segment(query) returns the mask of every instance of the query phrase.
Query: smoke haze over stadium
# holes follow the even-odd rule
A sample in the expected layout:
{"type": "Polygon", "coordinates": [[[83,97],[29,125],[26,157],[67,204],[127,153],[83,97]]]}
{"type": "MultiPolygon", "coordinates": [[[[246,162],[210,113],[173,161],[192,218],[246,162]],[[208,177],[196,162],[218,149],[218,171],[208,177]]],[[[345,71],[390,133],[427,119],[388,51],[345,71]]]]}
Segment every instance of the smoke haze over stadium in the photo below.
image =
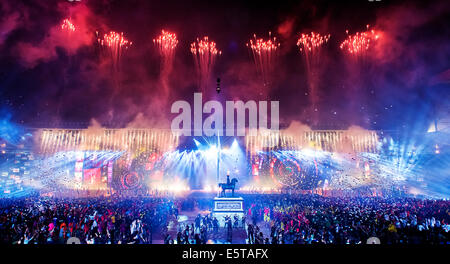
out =
{"type": "Polygon", "coordinates": [[[210,85],[203,98],[223,100],[260,100],[261,89],[272,100],[280,100],[280,122],[287,125],[294,121],[318,128],[347,128],[353,124],[369,129],[400,129],[417,123],[412,120],[421,120],[420,127],[426,129],[436,110],[448,100],[448,79],[435,82],[438,75],[448,70],[450,51],[448,43],[449,30],[446,19],[450,11],[448,1],[421,2],[383,1],[379,3],[360,1],[339,2],[309,1],[304,2],[286,1],[280,4],[232,1],[225,4],[206,1],[183,2],[163,1],[94,1],[71,2],[63,1],[6,1],[0,3],[0,55],[0,86],[2,112],[11,116],[11,121],[22,124],[78,122],[88,124],[94,118],[99,124],[115,127],[135,126],[142,127],[155,126],[168,127],[171,119],[170,106],[176,100],[191,100],[198,87],[192,55],[189,51],[189,44],[204,35],[215,41],[222,54],[218,57],[212,70],[210,85]],[[296,45],[299,34],[313,31],[332,36],[322,51],[321,72],[317,89],[319,98],[317,108],[319,123],[313,124],[311,117],[307,78],[302,56],[296,45]],[[263,86],[245,43],[255,34],[266,39],[269,31],[281,43],[272,75],[276,77],[271,85],[263,86]],[[110,58],[102,55],[95,32],[102,35],[112,30],[123,33],[132,44],[121,59],[120,75],[112,78],[110,58]],[[366,25],[380,33],[380,39],[372,45],[362,66],[354,62],[338,45],[346,39],[346,29],[350,34],[366,30],[366,25]],[[167,89],[162,89],[160,59],[153,40],[163,29],[176,33],[179,41],[175,53],[167,89]],[[77,31],[69,39],[60,29],[61,21],[68,16],[74,24],[77,31]],[[222,93],[215,94],[215,80],[221,78],[222,93]],[[119,79],[120,86],[114,83],[114,78],[119,79]],[[365,80],[363,86],[358,78],[365,80]]]}

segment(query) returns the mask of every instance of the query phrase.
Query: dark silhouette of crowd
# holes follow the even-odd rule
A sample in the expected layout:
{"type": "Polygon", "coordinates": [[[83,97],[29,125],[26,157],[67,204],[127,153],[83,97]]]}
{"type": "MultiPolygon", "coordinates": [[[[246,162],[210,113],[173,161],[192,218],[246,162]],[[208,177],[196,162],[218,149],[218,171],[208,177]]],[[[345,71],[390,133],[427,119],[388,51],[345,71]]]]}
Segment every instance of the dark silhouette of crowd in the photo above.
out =
{"type": "Polygon", "coordinates": [[[208,198],[199,198],[129,197],[63,198],[31,197],[20,199],[0,199],[0,243],[13,244],[65,244],[70,237],[76,237],[84,244],[151,244],[157,235],[165,244],[206,244],[211,233],[226,232],[226,242],[233,243],[233,230],[239,228],[247,233],[247,243],[256,244],[365,244],[369,237],[376,237],[384,244],[449,244],[450,201],[397,197],[383,198],[377,197],[343,198],[304,194],[248,194],[243,196],[245,203],[245,216],[241,218],[231,215],[223,219],[218,219],[209,214],[199,215],[191,222],[179,223],[177,218],[181,210],[193,211],[208,207],[210,203],[208,198]],[[170,236],[168,230],[169,226],[174,227],[176,235],[170,236]]]}
{"type": "Polygon", "coordinates": [[[178,230],[175,241],[169,234],[166,235],[164,243],[167,244],[207,244],[209,238],[209,234],[217,234],[220,228],[224,228],[226,235],[226,242],[232,243],[233,230],[240,228],[243,229],[246,227],[245,222],[245,217],[239,217],[235,215],[229,215],[223,216],[222,222],[211,214],[202,215],[198,214],[192,223],[182,223],[178,225],[178,230]]]}
{"type": "Polygon", "coordinates": [[[164,198],[126,198],[110,197],[88,198],[33,198],[23,199],[0,199],[0,242],[11,244],[63,244],[71,237],[79,238],[81,243],[92,244],[123,244],[152,243],[153,235],[164,231],[170,219],[176,219],[178,212],[173,200],[164,198]]]}
{"type": "Polygon", "coordinates": [[[366,244],[370,237],[377,237],[382,244],[449,244],[450,201],[442,200],[426,200],[410,198],[381,198],[377,197],[355,198],[348,198],[326,197],[315,195],[252,195],[245,198],[247,206],[247,217],[251,220],[247,229],[249,243],[261,244],[266,243],[283,244],[366,244]],[[259,227],[270,230],[265,238],[259,227]]]}

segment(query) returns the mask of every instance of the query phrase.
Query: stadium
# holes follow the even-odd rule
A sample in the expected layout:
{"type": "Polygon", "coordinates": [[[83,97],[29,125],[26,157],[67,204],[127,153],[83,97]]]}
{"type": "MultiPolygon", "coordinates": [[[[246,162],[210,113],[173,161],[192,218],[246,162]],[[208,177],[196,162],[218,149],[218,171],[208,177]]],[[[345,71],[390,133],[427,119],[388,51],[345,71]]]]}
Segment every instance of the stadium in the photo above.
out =
{"type": "Polygon", "coordinates": [[[243,191],[278,192],[289,190],[326,195],[351,195],[354,190],[375,196],[394,191],[401,193],[441,198],[447,198],[448,189],[440,183],[447,180],[446,164],[448,143],[441,140],[446,132],[424,132],[420,137],[420,145],[405,146],[400,143],[395,131],[371,131],[358,128],[347,130],[321,130],[269,132],[253,136],[239,137],[189,137],[179,136],[166,129],[112,129],[102,128],[70,129],[44,128],[40,129],[24,129],[15,146],[4,139],[1,145],[4,162],[2,166],[2,196],[7,197],[25,196],[34,190],[51,195],[63,194],[66,189],[72,195],[81,190],[104,194],[161,191],[176,193],[191,190],[217,192],[216,182],[230,174],[242,180],[238,187],[243,191]],[[217,179],[217,160],[221,163],[217,179]]]}
{"type": "Polygon", "coordinates": [[[346,8],[338,4],[312,3],[260,4],[251,7],[245,3],[228,3],[234,8],[228,9],[217,3],[177,3],[183,11],[176,9],[167,1],[136,1],[136,6],[112,1],[62,1],[58,4],[44,3],[38,5],[5,1],[0,6],[0,100],[0,244],[302,244],[306,245],[409,244],[450,244],[450,143],[449,116],[450,50],[446,14],[450,7],[444,0],[435,5],[412,1],[408,3],[359,3],[346,8]],[[227,133],[222,133],[225,121],[227,133]]]}

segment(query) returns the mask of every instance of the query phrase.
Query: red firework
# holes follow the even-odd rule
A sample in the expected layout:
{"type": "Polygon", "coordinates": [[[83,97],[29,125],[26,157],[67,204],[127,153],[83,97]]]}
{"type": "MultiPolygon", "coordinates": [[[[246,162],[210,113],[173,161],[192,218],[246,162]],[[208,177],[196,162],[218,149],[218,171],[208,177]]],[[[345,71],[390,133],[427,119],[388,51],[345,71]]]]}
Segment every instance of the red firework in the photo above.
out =
{"type": "Polygon", "coordinates": [[[113,64],[115,70],[118,70],[119,64],[124,51],[128,49],[132,44],[133,43],[129,41],[124,37],[123,33],[119,33],[112,31],[108,34],[104,34],[103,38],[102,39],[98,38],[98,42],[102,47],[106,48],[108,55],[111,57],[113,64]]]}
{"type": "Polygon", "coordinates": [[[162,33],[155,39],[152,40],[157,47],[161,57],[161,71],[160,75],[162,87],[165,95],[169,93],[170,89],[169,84],[169,75],[172,70],[173,60],[174,60],[175,50],[178,44],[178,42],[176,34],[162,30],[162,33]]]}
{"type": "Polygon", "coordinates": [[[343,41],[340,45],[340,47],[342,50],[346,51],[351,54],[356,55],[362,55],[366,53],[369,49],[371,45],[371,43],[379,39],[379,34],[377,33],[373,30],[369,30],[369,25],[367,25],[367,31],[363,32],[358,32],[353,35],[349,35],[348,30],[346,30],[346,34],[348,35],[347,39],[343,41]]]}
{"type": "Polygon", "coordinates": [[[331,35],[330,34],[323,36],[321,34],[312,32],[309,34],[301,34],[301,35],[297,42],[297,46],[299,46],[300,52],[309,53],[307,52],[313,53],[326,43],[327,43],[331,35]]]}
{"type": "Polygon", "coordinates": [[[191,43],[190,50],[193,56],[199,76],[200,80],[200,86],[203,92],[210,78],[211,73],[217,57],[217,55],[221,55],[221,51],[216,48],[216,43],[213,41],[209,41],[209,38],[206,36],[202,39],[197,38],[196,42],[191,43]]]}
{"type": "Polygon", "coordinates": [[[153,39],[154,44],[157,45],[159,51],[161,56],[166,57],[173,57],[174,51],[178,43],[177,37],[175,33],[171,33],[164,30],[162,30],[162,33],[155,39],[153,39]]]}
{"type": "Polygon", "coordinates": [[[264,85],[268,84],[270,75],[273,69],[273,65],[276,58],[278,49],[280,45],[275,37],[271,38],[271,34],[269,31],[269,39],[266,40],[261,38],[257,40],[256,34],[254,34],[254,38],[250,39],[248,43],[246,43],[247,47],[251,50],[255,64],[259,73],[260,73],[263,79],[264,85]]]}
{"type": "Polygon", "coordinates": [[[71,32],[74,32],[76,29],[73,23],[68,19],[64,19],[61,25],[61,29],[64,30],[71,32]]]}
{"type": "Polygon", "coordinates": [[[310,34],[301,34],[297,42],[297,46],[299,47],[299,51],[304,55],[306,68],[306,74],[307,74],[310,98],[314,121],[317,122],[317,105],[319,101],[318,87],[320,69],[321,55],[321,50],[323,46],[328,42],[330,38],[330,34],[324,36],[318,33],[311,32],[310,34]]]}

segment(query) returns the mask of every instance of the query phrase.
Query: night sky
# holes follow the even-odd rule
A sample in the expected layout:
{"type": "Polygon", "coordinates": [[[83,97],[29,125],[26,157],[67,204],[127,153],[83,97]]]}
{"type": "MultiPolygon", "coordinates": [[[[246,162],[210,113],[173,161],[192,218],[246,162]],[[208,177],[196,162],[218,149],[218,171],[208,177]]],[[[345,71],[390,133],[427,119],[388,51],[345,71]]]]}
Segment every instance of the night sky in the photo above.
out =
{"type": "Polygon", "coordinates": [[[295,120],[318,129],[344,129],[351,125],[358,125],[368,129],[390,129],[426,127],[432,118],[448,108],[449,86],[450,50],[450,1],[444,1],[318,1],[270,1],[266,3],[259,1],[179,1],[100,0],[71,3],[64,1],[30,1],[2,0],[0,5],[0,118],[27,126],[63,126],[69,122],[87,126],[94,119],[102,125],[110,127],[140,126],[144,127],[167,126],[174,115],[170,115],[170,105],[176,100],[192,101],[193,93],[197,90],[194,63],[188,46],[198,37],[209,36],[222,52],[213,70],[210,91],[203,95],[206,99],[229,100],[280,100],[280,120],[287,125],[295,120]],[[303,58],[296,45],[298,34],[312,32],[331,33],[330,41],[322,50],[318,113],[319,122],[313,124],[309,110],[308,88],[303,58]],[[270,30],[281,44],[270,87],[263,87],[248,49],[245,44],[256,33],[258,37],[267,37],[270,30]],[[111,30],[122,32],[133,44],[120,61],[119,85],[115,84],[109,58],[103,55],[97,41],[95,32],[102,34],[111,30]],[[170,89],[167,94],[160,87],[160,58],[152,39],[158,36],[162,29],[176,33],[179,40],[172,71],[169,79],[170,89]],[[367,25],[381,33],[381,38],[371,47],[363,64],[356,63],[338,46],[346,37],[346,29],[351,33],[365,30],[367,25]],[[77,28],[77,35],[68,40],[59,30],[62,20],[69,17],[77,28]],[[219,96],[215,92],[217,76],[221,78],[222,91],[219,96]],[[260,89],[265,89],[268,97],[260,98],[260,89]]]}

